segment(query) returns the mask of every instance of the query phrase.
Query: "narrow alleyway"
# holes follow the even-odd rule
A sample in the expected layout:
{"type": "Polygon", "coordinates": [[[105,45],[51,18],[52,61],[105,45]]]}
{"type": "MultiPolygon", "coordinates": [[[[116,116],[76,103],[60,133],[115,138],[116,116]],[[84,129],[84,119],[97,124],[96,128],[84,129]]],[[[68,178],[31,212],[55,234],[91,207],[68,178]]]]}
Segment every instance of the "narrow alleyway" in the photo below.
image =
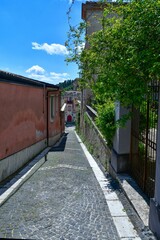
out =
{"type": "Polygon", "coordinates": [[[107,187],[103,193],[103,183],[96,181],[101,177],[100,170],[94,173],[91,166],[88,161],[82,149],[81,144],[74,131],[74,127],[69,127],[61,142],[52,148],[48,154],[47,161],[23,184],[19,190],[0,207],[0,238],[30,239],[61,240],[105,240],[132,239],[136,240],[141,239],[138,235],[135,230],[132,230],[130,238],[125,236],[131,227],[129,222],[127,227],[125,220],[127,217],[123,208],[124,215],[121,211],[121,205],[112,187],[106,179],[107,187]],[[115,218],[118,214],[119,218],[115,218]],[[114,205],[114,200],[117,205],[114,205]]]}

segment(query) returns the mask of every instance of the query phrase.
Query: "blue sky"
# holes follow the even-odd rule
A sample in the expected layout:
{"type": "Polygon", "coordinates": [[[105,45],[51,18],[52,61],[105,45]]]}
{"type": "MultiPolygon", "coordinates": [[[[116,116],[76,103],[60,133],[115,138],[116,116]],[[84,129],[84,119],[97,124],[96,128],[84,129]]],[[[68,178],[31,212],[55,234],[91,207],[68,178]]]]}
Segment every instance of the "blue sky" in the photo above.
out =
{"type": "MultiPolygon", "coordinates": [[[[6,71],[43,81],[46,81],[55,84],[62,82],[67,79],[73,79],[78,77],[78,69],[75,63],[67,65],[65,61],[67,51],[64,44],[67,38],[68,25],[66,11],[67,13],[71,0],[0,0],[0,27],[1,31],[0,42],[0,69],[6,71]]],[[[72,23],[75,25],[81,21],[81,5],[84,0],[76,0],[72,10],[72,23]]]]}

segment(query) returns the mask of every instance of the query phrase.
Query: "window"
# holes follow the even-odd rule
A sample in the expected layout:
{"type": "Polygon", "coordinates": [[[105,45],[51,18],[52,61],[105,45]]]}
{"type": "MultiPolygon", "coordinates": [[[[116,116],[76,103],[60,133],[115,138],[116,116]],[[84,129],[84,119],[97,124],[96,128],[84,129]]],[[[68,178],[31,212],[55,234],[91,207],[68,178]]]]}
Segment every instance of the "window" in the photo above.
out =
{"type": "Polygon", "coordinates": [[[50,96],[50,121],[53,121],[54,117],[54,96],[50,96]]]}

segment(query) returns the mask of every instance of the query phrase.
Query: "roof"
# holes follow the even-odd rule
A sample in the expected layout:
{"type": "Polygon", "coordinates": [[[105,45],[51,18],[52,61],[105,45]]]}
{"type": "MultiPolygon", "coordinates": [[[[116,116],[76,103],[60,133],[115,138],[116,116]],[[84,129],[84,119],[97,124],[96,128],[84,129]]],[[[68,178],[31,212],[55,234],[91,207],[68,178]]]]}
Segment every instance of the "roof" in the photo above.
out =
{"type": "Polygon", "coordinates": [[[0,83],[1,81],[6,82],[20,84],[24,85],[28,85],[40,87],[44,87],[45,85],[45,87],[56,88],[58,91],[59,87],[53,84],[47,83],[37,80],[36,80],[29,78],[23,76],[8,72],[1,70],[0,71],[0,83]]]}

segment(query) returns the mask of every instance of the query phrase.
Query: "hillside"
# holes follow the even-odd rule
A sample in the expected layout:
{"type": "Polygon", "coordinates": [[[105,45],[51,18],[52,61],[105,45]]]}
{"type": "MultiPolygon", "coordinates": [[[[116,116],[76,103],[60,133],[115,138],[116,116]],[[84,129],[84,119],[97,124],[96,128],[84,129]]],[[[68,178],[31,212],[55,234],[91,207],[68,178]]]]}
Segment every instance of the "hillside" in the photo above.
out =
{"type": "Polygon", "coordinates": [[[63,82],[58,84],[58,85],[62,90],[66,91],[73,90],[73,84],[74,80],[66,80],[63,82]]]}

